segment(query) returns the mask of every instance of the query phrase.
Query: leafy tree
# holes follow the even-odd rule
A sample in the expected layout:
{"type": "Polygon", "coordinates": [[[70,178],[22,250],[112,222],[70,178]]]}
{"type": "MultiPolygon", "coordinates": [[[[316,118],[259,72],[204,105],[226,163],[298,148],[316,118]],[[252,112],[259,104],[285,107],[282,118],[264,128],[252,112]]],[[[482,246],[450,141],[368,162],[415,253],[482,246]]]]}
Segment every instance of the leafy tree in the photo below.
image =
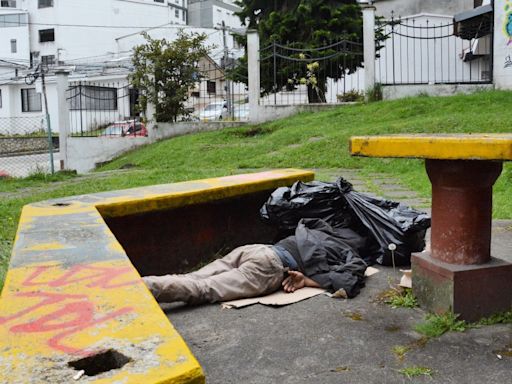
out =
{"type": "Polygon", "coordinates": [[[139,107],[140,111],[146,111],[148,101],[156,106],[156,120],[163,122],[175,122],[178,116],[188,115],[185,105],[190,88],[204,76],[198,68],[198,63],[200,59],[208,55],[210,47],[205,45],[206,35],[197,33],[187,34],[180,30],[177,39],[170,41],[163,39],[153,39],[145,32],[146,43],[135,47],[132,59],[135,70],[130,76],[133,86],[139,90],[139,107]]]}
{"type": "MultiPolygon", "coordinates": [[[[293,59],[289,61],[281,57],[276,58],[277,77],[276,75],[277,89],[275,89],[273,72],[274,68],[274,60],[261,60],[261,82],[264,93],[274,92],[284,88],[290,89],[300,84],[307,84],[309,102],[325,102],[326,78],[339,78],[341,73],[352,73],[362,66],[362,14],[356,0],[283,0],[279,1],[253,0],[238,0],[236,4],[242,8],[238,15],[247,28],[258,29],[262,48],[278,43],[297,49],[302,49],[302,52],[286,50],[278,53],[293,59]],[[326,49],[316,50],[344,40],[356,43],[355,45],[332,46],[326,49]],[[314,76],[311,75],[314,66],[314,76]]],[[[242,67],[247,64],[243,59],[233,76],[242,81],[244,75],[242,67]]],[[[267,55],[273,53],[267,50],[267,55]]]]}

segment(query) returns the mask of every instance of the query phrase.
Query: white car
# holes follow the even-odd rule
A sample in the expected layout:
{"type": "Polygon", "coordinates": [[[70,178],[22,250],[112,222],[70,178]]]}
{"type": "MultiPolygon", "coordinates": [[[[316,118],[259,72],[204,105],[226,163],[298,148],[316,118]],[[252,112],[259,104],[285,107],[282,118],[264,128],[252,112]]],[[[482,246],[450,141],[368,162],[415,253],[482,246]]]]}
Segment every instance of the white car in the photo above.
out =
{"type": "Polygon", "coordinates": [[[225,102],[215,102],[207,105],[199,114],[199,119],[202,121],[207,121],[222,120],[223,114],[223,112],[227,109],[226,104],[225,102]]]}
{"type": "MultiPolygon", "coordinates": [[[[247,103],[243,104],[234,104],[233,109],[233,120],[236,121],[247,121],[249,117],[249,105],[250,104],[247,103]]],[[[230,120],[230,117],[227,108],[225,108],[222,114],[222,119],[225,120],[230,120]]]]}

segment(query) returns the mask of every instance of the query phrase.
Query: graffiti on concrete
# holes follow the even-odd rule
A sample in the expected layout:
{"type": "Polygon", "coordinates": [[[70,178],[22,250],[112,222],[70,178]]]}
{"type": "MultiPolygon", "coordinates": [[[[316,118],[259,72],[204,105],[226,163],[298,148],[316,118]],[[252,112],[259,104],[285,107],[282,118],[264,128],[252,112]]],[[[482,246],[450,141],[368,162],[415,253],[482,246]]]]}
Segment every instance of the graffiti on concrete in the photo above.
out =
{"type": "Polygon", "coordinates": [[[505,58],[504,68],[507,68],[512,67],[512,59],[511,55],[507,55],[505,58]]]}
{"type": "Polygon", "coordinates": [[[30,291],[31,287],[45,287],[49,288],[62,287],[77,283],[82,287],[105,289],[113,289],[124,286],[136,284],[138,280],[122,281],[121,277],[132,269],[128,267],[99,267],[88,265],[77,265],[72,267],[59,276],[54,277],[55,269],[48,266],[37,266],[31,274],[23,281],[22,287],[29,290],[18,292],[13,295],[20,300],[29,300],[29,304],[23,309],[11,315],[5,316],[0,316],[0,325],[6,324],[10,325],[9,331],[16,334],[44,333],[47,346],[55,350],[67,353],[81,355],[88,355],[90,351],[67,344],[67,338],[97,325],[127,314],[133,312],[133,308],[128,306],[104,312],[100,314],[96,305],[87,294],[74,294],[37,291],[30,291]]]}
{"type": "Polygon", "coordinates": [[[507,45],[511,45],[512,43],[512,1],[508,0],[505,4],[504,21],[503,29],[505,35],[508,40],[507,45]]]}

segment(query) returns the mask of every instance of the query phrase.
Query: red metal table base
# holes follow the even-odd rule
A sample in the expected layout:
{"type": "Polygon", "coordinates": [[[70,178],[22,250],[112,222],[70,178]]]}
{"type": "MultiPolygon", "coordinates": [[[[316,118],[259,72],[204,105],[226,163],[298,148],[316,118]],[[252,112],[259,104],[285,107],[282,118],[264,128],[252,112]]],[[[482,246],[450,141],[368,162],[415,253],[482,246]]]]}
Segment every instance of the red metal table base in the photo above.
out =
{"type": "Polygon", "coordinates": [[[498,161],[462,160],[436,160],[426,159],[427,173],[432,184],[432,214],[431,251],[413,255],[412,259],[413,279],[413,291],[422,305],[435,312],[452,311],[461,315],[461,318],[472,321],[485,316],[512,308],[512,264],[491,257],[490,253],[492,221],[492,188],[502,169],[502,163],[498,161]]]}

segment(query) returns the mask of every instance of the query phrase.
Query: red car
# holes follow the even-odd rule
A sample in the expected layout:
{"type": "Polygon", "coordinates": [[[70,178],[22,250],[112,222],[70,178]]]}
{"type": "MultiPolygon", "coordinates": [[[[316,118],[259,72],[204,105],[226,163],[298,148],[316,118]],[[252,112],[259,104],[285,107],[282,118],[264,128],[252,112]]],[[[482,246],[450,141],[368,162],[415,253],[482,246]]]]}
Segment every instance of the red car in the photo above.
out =
{"type": "Polygon", "coordinates": [[[102,135],[103,136],[139,137],[148,137],[148,132],[144,124],[140,122],[132,120],[127,121],[120,121],[112,123],[103,130],[102,135]]]}

